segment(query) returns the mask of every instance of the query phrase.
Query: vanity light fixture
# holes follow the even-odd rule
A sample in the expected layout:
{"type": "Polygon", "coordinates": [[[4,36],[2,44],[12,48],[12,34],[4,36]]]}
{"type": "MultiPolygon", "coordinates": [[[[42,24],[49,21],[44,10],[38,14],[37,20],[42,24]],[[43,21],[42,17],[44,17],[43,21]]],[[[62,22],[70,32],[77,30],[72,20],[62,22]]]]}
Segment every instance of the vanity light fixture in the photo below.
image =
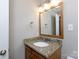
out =
{"type": "Polygon", "coordinates": [[[57,6],[63,1],[59,0],[51,0],[50,3],[46,3],[41,7],[39,7],[39,13],[44,12],[46,10],[51,9],[49,8],[57,6]]]}
{"type": "Polygon", "coordinates": [[[44,10],[44,8],[43,7],[39,7],[39,12],[43,12],[44,10]]]}
{"type": "Polygon", "coordinates": [[[44,10],[47,10],[51,8],[50,4],[45,3],[44,6],[44,10]]]}
{"type": "Polygon", "coordinates": [[[51,6],[58,6],[61,1],[62,0],[51,0],[50,3],[51,6]]]}

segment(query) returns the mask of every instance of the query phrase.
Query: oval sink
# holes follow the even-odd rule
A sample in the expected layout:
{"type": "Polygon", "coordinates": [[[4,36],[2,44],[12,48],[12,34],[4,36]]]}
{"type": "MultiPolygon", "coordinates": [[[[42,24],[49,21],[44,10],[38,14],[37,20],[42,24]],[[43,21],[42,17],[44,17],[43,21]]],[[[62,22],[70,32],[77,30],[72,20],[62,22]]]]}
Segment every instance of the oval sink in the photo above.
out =
{"type": "Polygon", "coordinates": [[[36,46],[41,47],[45,47],[49,45],[48,43],[44,42],[34,42],[36,43],[32,43],[36,46]]]}

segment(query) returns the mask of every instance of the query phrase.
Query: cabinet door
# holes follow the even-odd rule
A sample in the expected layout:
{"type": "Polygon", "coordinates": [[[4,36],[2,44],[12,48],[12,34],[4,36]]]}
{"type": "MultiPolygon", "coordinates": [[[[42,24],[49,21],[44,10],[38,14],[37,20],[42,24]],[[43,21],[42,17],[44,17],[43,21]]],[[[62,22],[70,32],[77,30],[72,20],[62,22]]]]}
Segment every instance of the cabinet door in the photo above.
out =
{"type": "Polygon", "coordinates": [[[25,48],[25,59],[30,59],[30,56],[31,54],[27,48],[25,48]]]}
{"type": "Polygon", "coordinates": [[[31,55],[31,59],[38,59],[39,57],[38,58],[39,54],[38,53],[31,49],[32,54],[31,55]]]}
{"type": "Polygon", "coordinates": [[[33,54],[31,54],[30,59],[38,59],[38,56],[37,56],[33,54]]]}
{"type": "Polygon", "coordinates": [[[28,47],[26,47],[25,50],[25,59],[38,59],[38,55],[31,49],[28,47]]]}
{"type": "Polygon", "coordinates": [[[54,54],[50,57],[47,59],[61,59],[61,48],[58,49],[58,50],[54,52],[54,54]]]}
{"type": "Polygon", "coordinates": [[[55,54],[56,59],[61,59],[61,49],[58,49],[56,52],[56,56],[55,54]]]}
{"type": "Polygon", "coordinates": [[[47,59],[43,57],[44,56],[39,55],[39,59],[47,59]]]}

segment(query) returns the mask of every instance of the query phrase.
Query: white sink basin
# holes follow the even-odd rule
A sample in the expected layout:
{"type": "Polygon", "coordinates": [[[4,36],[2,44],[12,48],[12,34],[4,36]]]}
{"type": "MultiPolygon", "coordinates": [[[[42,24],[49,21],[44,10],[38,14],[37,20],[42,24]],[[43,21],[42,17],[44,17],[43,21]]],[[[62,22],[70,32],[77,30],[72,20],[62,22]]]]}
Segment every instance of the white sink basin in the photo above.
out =
{"type": "Polygon", "coordinates": [[[36,42],[32,44],[36,45],[34,46],[43,47],[47,47],[49,44],[45,42],[36,42]]]}

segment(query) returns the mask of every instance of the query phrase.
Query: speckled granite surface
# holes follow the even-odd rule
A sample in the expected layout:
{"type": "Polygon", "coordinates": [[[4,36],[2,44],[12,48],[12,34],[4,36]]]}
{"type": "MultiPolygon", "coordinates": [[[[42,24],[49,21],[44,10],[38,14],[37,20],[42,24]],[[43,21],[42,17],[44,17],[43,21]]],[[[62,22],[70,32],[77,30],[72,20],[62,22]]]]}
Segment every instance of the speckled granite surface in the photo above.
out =
{"type": "Polygon", "coordinates": [[[47,58],[53,54],[56,50],[62,46],[62,41],[61,40],[51,39],[53,40],[49,39],[40,37],[35,37],[37,38],[32,38],[26,39],[24,40],[24,44],[29,46],[29,47],[34,49],[34,50],[47,58]],[[49,46],[43,47],[39,47],[32,44],[36,42],[45,42],[49,44],[49,46]]]}

